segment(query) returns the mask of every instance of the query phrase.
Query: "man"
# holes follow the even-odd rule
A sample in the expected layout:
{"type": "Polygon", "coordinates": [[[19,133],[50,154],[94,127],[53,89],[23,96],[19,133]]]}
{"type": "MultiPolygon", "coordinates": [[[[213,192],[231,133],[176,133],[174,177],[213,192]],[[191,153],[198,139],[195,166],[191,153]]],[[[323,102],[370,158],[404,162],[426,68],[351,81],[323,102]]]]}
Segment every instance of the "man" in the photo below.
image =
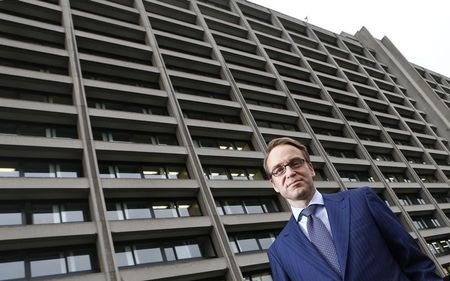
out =
{"type": "Polygon", "coordinates": [[[273,278],[277,281],[385,281],[443,281],[435,272],[435,264],[421,252],[413,238],[404,229],[386,204],[368,187],[332,194],[322,194],[314,188],[313,178],[315,173],[305,146],[290,138],[279,138],[270,142],[264,162],[264,167],[276,192],[280,193],[291,206],[293,215],[268,251],[273,278]]]}

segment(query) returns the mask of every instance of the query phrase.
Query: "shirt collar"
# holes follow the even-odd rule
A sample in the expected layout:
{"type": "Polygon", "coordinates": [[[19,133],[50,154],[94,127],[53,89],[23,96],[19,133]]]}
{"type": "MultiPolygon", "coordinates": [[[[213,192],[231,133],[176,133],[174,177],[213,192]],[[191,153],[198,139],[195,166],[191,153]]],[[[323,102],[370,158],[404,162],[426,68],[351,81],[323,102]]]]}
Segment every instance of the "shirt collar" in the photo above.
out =
{"type": "MultiPolygon", "coordinates": [[[[324,205],[324,202],[322,194],[318,191],[316,190],[313,196],[313,197],[307,207],[310,205],[316,204],[317,205],[324,205]]],[[[302,211],[305,208],[291,207],[294,218],[298,221],[299,216],[302,211]]]]}

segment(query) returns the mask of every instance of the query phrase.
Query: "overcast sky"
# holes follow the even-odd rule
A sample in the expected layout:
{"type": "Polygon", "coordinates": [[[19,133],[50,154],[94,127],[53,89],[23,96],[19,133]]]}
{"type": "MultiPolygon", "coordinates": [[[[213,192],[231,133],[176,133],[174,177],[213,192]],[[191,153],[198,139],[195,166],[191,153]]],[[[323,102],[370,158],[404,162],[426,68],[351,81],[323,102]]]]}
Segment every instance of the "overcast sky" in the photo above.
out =
{"type": "Polygon", "coordinates": [[[450,0],[383,0],[371,1],[349,0],[248,0],[253,2],[301,20],[308,16],[308,22],[312,24],[339,34],[343,31],[353,35],[364,25],[375,38],[381,39],[386,35],[407,59],[411,62],[444,75],[450,78],[450,0]]]}

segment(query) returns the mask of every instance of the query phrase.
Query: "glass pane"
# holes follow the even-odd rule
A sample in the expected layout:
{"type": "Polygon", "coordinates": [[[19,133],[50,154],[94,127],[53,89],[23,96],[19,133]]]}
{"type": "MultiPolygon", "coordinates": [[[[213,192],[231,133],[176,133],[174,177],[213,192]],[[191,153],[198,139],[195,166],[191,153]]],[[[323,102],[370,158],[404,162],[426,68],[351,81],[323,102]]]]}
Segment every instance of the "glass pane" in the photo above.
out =
{"type": "Polygon", "coordinates": [[[181,217],[194,216],[200,216],[201,214],[199,206],[197,202],[193,201],[180,201],[176,203],[178,204],[178,210],[181,217]]]}
{"type": "Polygon", "coordinates": [[[218,148],[224,150],[234,150],[234,147],[232,142],[224,140],[219,140],[218,143],[218,148]]]}
{"type": "Polygon", "coordinates": [[[116,176],[114,171],[114,167],[107,164],[99,163],[99,166],[100,178],[115,178],[116,176]]]}
{"type": "Polygon", "coordinates": [[[28,162],[24,162],[24,177],[43,177],[47,178],[56,176],[54,169],[52,170],[54,171],[50,171],[50,167],[49,163],[28,162]]]}
{"type": "Polygon", "coordinates": [[[132,252],[130,247],[122,247],[118,246],[120,247],[116,247],[115,251],[116,253],[116,259],[118,267],[129,266],[133,265],[135,264],[133,258],[132,252]]]}
{"type": "Polygon", "coordinates": [[[248,199],[244,201],[246,210],[248,214],[257,214],[264,213],[264,210],[259,200],[253,199],[254,200],[248,199]]]}
{"type": "Polygon", "coordinates": [[[265,211],[266,212],[271,213],[275,212],[279,212],[277,205],[274,200],[270,199],[262,199],[261,202],[262,206],[265,211]]]}
{"type": "Polygon", "coordinates": [[[178,217],[178,215],[175,207],[173,203],[167,202],[155,202],[152,207],[156,218],[167,218],[178,217]]]}
{"type": "Polygon", "coordinates": [[[139,202],[128,202],[124,204],[125,209],[125,213],[126,219],[140,219],[151,218],[151,215],[148,203],[143,201],[139,202]]]}
{"type": "Polygon", "coordinates": [[[240,251],[241,252],[254,251],[259,250],[259,247],[255,238],[247,236],[239,236],[237,237],[237,241],[240,251]]]}
{"type": "Polygon", "coordinates": [[[178,259],[187,259],[191,258],[202,257],[200,249],[198,245],[196,244],[192,244],[194,245],[190,245],[176,246],[175,249],[177,256],[178,259]]]}
{"type": "Polygon", "coordinates": [[[52,257],[48,257],[44,259],[36,260],[30,262],[31,274],[32,277],[46,276],[49,275],[63,274],[67,273],[65,262],[65,258],[61,255],[57,257],[56,255],[52,257]]]}
{"type": "Polygon", "coordinates": [[[62,222],[81,222],[85,221],[85,210],[86,206],[80,203],[66,203],[61,206],[62,210],[61,211],[62,222]]]}
{"type": "Polygon", "coordinates": [[[166,179],[166,175],[165,171],[162,167],[156,166],[144,166],[143,169],[144,178],[147,179],[166,179]]]}
{"type": "Polygon", "coordinates": [[[132,165],[120,164],[121,165],[117,165],[118,170],[117,177],[120,178],[142,178],[141,173],[141,167],[132,165]]]}
{"type": "Polygon", "coordinates": [[[218,146],[218,144],[216,140],[214,139],[204,138],[206,139],[200,139],[199,142],[200,147],[210,147],[217,148],[218,146]]]}
{"type": "Polygon", "coordinates": [[[17,125],[11,122],[7,122],[4,121],[0,122],[0,134],[16,135],[17,133],[17,125]]]}
{"type": "Polygon", "coordinates": [[[232,180],[248,180],[248,178],[244,169],[238,169],[234,168],[229,170],[231,174],[232,180]]]}
{"type": "Polygon", "coordinates": [[[124,215],[122,209],[121,204],[116,202],[108,202],[106,203],[107,211],[107,219],[110,220],[124,220],[124,215]]]}
{"type": "Polygon", "coordinates": [[[274,237],[265,237],[267,238],[262,238],[258,239],[261,246],[261,249],[265,250],[269,248],[275,239],[274,237]]]}
{"type": "Polygon", "coordinates": [[[121,142],[130,142],[131,140],[131,134],[127,132],[121,131],[111,131],[110,136],[111,134],[112,140],[112,141],[121,142]]]}
{"type": "Polygon", "coordinates": [[[57,127],[56,130],[56,137],[67,138],[77,138],[77,132],[75,127],[57,127]]]}
{"type": "Polygon", "coordinates": [[[160,248],[144,248],[147,246],[139,246],[135,247],[137,248],[134,252],[136,260],[136,264],[154,263],[158,262],[162,262],[163,260],[160,248]]]}
{"type": "Polygon", "coordinates": [[[0,226],[3,225],[18,225],[23,224],[23,220],[22,211],[21,211],[19,206],[16,206],[12,204],[8,204],[0,203],[0,226]]]}
{"type": "Polygon", "coordinates": [[[168,178],[171,179],[189,179],[189,176],[187,171],[185,167],[169,166],[167,168],[168,174],[168,178]]]}
{"type": "MultiPolygon", "coordinates": [[[[239,253],[239,250],[237,244],[234,240],[230,240],[230,242],[229,240],[230,245],[231,248],[234,254],[239,253]]],[[[232,239],[231,237],[230,239],[232,239]]]]}
{"type": "Polygon", "coordinates": [[[67,257],[68,264],[68,268],[69,272],[86,271],[92,270],[91,259],[90,255],[88,254],[82,254],[76,255],[76,254],[67,257]]]}
{"type": "Polygon", "coordinates": [[[166,257],[166,261],[172,261],[176,260],[176,258],[174,250],[171,246],[170,248],[164,248],[165,255],[166,257]]]}
{"type": "Polygon", "coordinates": [[[245,211],[241,200],[226,200],[228,201],[224,201],[223,210],[224,208],[225,214],[229,215],[234,214],[245,214],[245,211]]]}
{"type": "Polygon", "coordinates": [[[58,168],[57,177],[64,178],[76,178],[82,176],[81,167],[80,163],[62,162],[58,164],[58,168]]]}
{"type": "Polygon", "coordinates": [[[171,145],[178,145],[178,142],[175,136],[176,135],[158,135],[157,138],[158,144],[171,145]]]}
{"type": "Polygon", "coordinates": [[[247,169],[249,175],[249,179],[252,180],[264,180],[264,175],[262,171],[258,169],[247,169]]]}
{"type": "Polygon", "coordinates": [[[0,262],[0,280],[7,280],[20,278],[24,278],[25,276],[25,265],[24,261],[10,261],[8,262],[0,262]]]}
{"type": "Polygon", "coordinates": [[[228,176],[226,170],[223,168],[209,168],[208,171],[208,176],[210,180],[228,180],[228,176]]]}
{"type": "Polygon", "coordinates": [[[18,177],[20,176],[20,172],[11,164],[2,165],[0,162],[0,177],[18,177]]]}
{"type": "Polygon", "coordinates": [[[62,223],[61,222],[58,205],[46,204],[33,204],[32,207],[32,224],[36,224],[62,223]]]}

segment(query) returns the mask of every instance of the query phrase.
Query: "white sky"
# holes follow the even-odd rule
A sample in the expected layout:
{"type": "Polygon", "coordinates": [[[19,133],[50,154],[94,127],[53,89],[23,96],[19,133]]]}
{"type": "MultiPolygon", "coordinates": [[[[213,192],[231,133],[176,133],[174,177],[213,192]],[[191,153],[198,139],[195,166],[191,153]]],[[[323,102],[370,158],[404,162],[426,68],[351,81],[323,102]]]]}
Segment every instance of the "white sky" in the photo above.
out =
{"type": "Polygon", "coordinates": [[[304,21],[307,16],[309,23],[339,34],[343,31],[353,35],[365,25],[374,38],[381,39],[386,35],[407,59],[411,62],[446,76],[450,78],[450,0],[376,0],[372,1],[352,0],[248,0],[252,2],[304,21]]]}

